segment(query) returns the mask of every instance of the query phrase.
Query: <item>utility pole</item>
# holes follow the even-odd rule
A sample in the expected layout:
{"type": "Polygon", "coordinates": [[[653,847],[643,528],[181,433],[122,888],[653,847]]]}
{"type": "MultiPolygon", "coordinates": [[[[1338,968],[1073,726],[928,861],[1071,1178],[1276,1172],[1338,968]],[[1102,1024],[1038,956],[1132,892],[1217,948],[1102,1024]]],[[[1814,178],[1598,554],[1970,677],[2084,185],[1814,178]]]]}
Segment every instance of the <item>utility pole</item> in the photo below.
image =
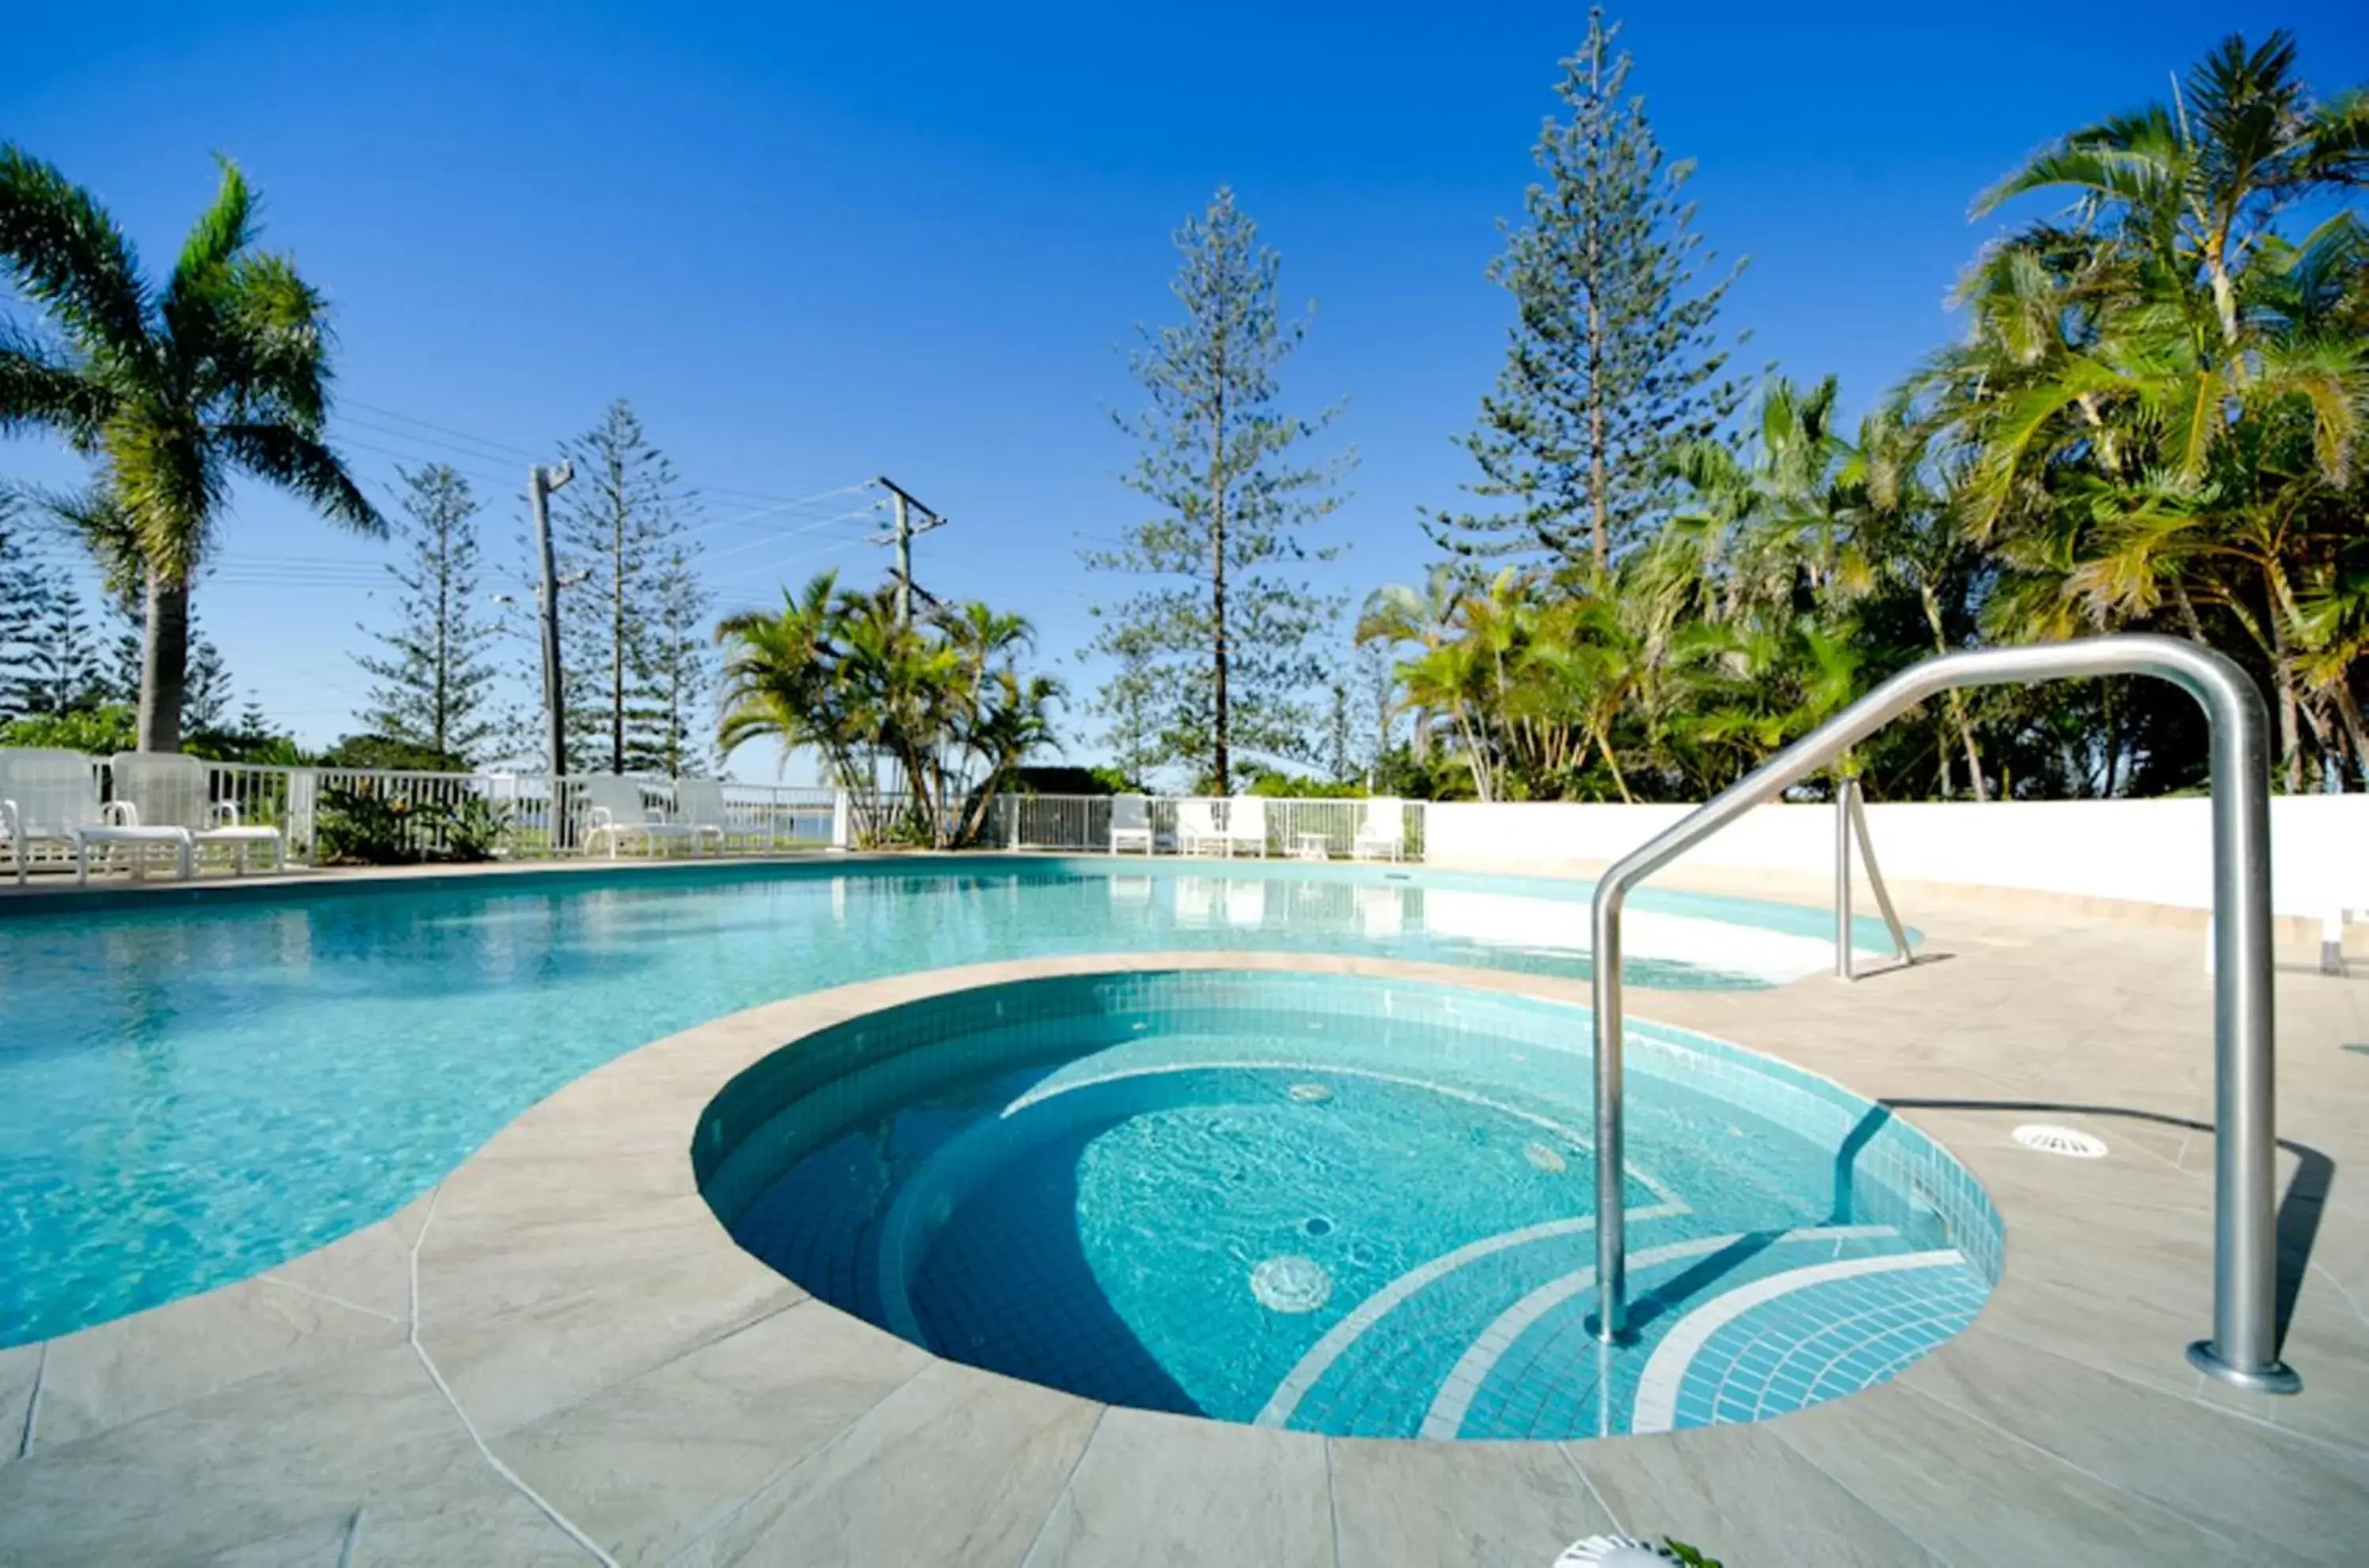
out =
{"type": "Polygon", "coordinates": [[[530,504],[540,562],[540,612],[544,698],[548,726],[548,755],[554,792],[554,842],[556,847],[562,835],[558,781],[566,772],[566,721],[557,599],[559,586],[547,506],[548,495],[564,487],[572,478],[572,466],[565,461],[551,470],[537,464],[530,469],[530,504]]]}
{"type": "Polygon", "coordinates": [[[912,582],[911,561],[911,539],[917,535],[945,525],[947,520],[883,475],[876,482],[891,495],[893,525],[890,536],[874,542],[893,544],[895,555],[893,573],[897,587],[897,615],[899,625],[910,624],[912,582]],[[911,520],[915,512],[926,520],[917,527],[911,520]]]}

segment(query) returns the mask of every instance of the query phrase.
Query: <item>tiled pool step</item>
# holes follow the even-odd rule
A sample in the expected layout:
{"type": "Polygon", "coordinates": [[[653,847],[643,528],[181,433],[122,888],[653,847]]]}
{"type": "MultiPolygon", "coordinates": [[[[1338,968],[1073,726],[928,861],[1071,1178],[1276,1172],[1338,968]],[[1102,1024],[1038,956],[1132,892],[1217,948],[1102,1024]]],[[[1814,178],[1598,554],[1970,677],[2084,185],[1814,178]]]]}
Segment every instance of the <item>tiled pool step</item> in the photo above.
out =
{"type": "Polygon", "coordinates": [[[1587,1325],[1595,1302],[1592,1232],[1579,1226],[1464,1249],[1456,1266],[1424,1270],[1355,1308],[1302,1362],[1259,1418],[1261,1424],[1359,1436],[1554,1439],[1764,1418],[1871,1386],[1965,1326],[1986,1290],[1981,1276],[1952,1250],[1900,1254],[1888,1227],[1847,1225],[1744,1235],[1685,1237],[1683,1212],[1665,1210],[1645,1218],[1630,1261],[1643,1340],[1608,1356],[1587,1325]]]}

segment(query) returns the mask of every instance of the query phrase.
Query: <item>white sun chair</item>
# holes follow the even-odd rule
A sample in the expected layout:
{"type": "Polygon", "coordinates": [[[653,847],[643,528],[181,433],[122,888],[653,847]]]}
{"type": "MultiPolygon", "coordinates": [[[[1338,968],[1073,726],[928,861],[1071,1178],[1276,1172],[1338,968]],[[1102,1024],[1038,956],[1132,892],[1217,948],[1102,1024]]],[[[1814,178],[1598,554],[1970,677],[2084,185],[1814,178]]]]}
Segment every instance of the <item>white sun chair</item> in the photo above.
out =
{"type": "Polygon", "coordinates": [[[617,859],[621,841],[637,839],[653,853],[661,842],[691,842],[695,846],[702,835],[699,828],[671,820],[647,804],[642,781],[615,774],[589,775],[578,781],[589,809],[584,848],[589,855],[605,840],[610,859],[617,859]]]}
{"type": "Polygon", "coordinates": [[[1215,801],[1205,798],[1189,798],[1178,801],[1176,835],[1179,853],[1188,855],[1224,850],[1224,839],[1217,825],[1215,801]]]}
{"type": "Polygon", "coordinates": [[[187,829],[170,826],[143,827],[130,804],[99,800],[91,757],[76,751],[42,749],[0,749],[0,831],[9,842],[17,884],[27,881],[30,846],[38,842],[68,844],[75,860],[77,886],[86,882],[91,846],[133,845],[132,872],[141,873],[147,847],[172,847],[180,877],[190,876],[195,847],[187,829]]]}
{"type": "Polygon", "coordinates": [[[1224,837],[1225,852],[1229,856],[1242,850],[1264,859],[1267,851],[1266,802],[1263,797],[1236,797],[1229,802],[1224,837]]]}
{"type": "Polygon", "coordinates": [[[1154,837],[1149,800],[1142,795],[1123,794],[1113,796],[1110,812],[1110,851],[1115,856],[1132,845],[1139,845],[1148,857],[1154,852],[1154,837]]]}
{"type": "Polygon", "coordinates": [[[116,802],[128,806],[138,826],[187,829],[196,850],[220,845],[231,849],[235,874],[245,873],[250,848],[266,847],[273,871],[285,870],[285,841],[277,827],[244,824],[235,803],[212,801],[208,763],[198,758],[177,753],[133,752],[117,752],[109,763],[116,802]]]}
{"type": "Polygon", "coordinates": [[[711,778],[677,778],[674,786],[675,809],[670,820],[693,830],[698,843],[712,842],[717,853],[723,853],[729,845],[734,831],[721,783],[711,778]]]}
{"type": "Polygon", "coordinates": [[[1405,813],[1403,800],[1385,797],[1372,799],[1366,803],[1362,822],[1353,841],[1353,853],[1356,860],[1375,859],[1403,860],[1405,853],[1405,813]]]}

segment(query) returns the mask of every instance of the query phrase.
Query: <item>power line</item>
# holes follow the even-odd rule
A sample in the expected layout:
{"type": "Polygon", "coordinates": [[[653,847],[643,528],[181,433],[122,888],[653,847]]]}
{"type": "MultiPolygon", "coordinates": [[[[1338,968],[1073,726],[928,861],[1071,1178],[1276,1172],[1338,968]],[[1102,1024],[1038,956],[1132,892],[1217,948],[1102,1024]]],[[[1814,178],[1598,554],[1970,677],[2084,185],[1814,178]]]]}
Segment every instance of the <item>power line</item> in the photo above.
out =
{"type": "MultiPolygon", "coordinates": [[[[874,514],[874,506],[853,509],[758,540],[740,544],[720,551],[702,552],[697,564],[703,566],[756,549],[760,549],[853,519],[868,517],[874,514]]],[[[872,535],[865,535],[848,543],[859,543],[872,535]]]]}
{"type": "Polygon", "coordinates": [[[769,574],[787,566],[840,551],[868,542],[869,535],[843,540],[815,549],[801,552],[772,561],[735,569],[734,576],[750,576],[769,574]]]}
{"type": "MultiPolygon", "coordinates": [[[[837,496],[856,492],[869,487],[869,482],[858,482],[835,487],[795,501],[786,501],[702,523],[675,537],[679,540],[695,537],[720,528],[787,512],[795,513],[797,509],[837,496]]],[[[821,521],[827,522],[839,521],[846,517],[865,515],[877,506],[876,502],[852,512],[843,512],[821,521]]]]}
{"type": "Polygon", "coordinates": [[[347,415],[338,419],[339,428],[359,428],[383,438],[442,449],[475,461],[507,464],[509,460],[505,454],[410,430],[368,418],[347,415]]]}
{"type": "MultiPolygon", "coordinates": [[[[381,406],[348,396],[338,398],[339,408],[357,408],[383,419],[393,419],[450,439],[442,441],[400,430],[389,430],[367,418],[355,422],[397,439],[451,447],[452,441],[466,442],[484,450],[464,454],[484,459],[494,453],[532,464],[541,460],[536,452],[381,406]]],[[[787,510],[867,486],[868,481],[839,486],[805,498],[786,498],[774,493],[702,484],[692,486],[701,493],[761,503],[787,510]]]]}
{"type": "Polygon", "coordinates": [[[511,446],[397,411],[349,397],[340,398],[341,406],[360,408],[367,412],[477,444],[491,451],[531,463],[537,461],[537,454],[531,451],[511,446]]]}
{"type": "MultiPolygon", "coordinates": [[[[442,463],[441,459],[432,455],[381,446],[346,437],[337,438],[338,444],[390,456],[410,464],[442,463]]],[[[447,463],[443,466],[452,467],[455,472],[492,484],[505,486],[512,483],[509,477],[496,475],[486,470],[467,468],[447,463]]]]}

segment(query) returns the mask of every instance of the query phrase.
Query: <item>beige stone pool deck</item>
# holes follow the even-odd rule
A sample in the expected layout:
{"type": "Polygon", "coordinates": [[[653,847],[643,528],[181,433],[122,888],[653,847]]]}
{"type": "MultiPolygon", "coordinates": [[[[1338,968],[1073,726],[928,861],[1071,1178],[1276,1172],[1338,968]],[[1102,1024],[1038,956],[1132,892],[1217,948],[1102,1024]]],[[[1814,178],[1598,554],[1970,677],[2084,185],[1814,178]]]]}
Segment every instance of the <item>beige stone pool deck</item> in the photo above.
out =
{"type": "Polygon", "coordinates": [[[1763,1425],[1561,1444],[1335,1440],[1112,1408],[942,1361],[818,1301],[734,1247],[695,1191],[686,1149],[698,1111],[738,1069],[817,1026],[934,990],[1047,973],[1137,967],[1286,968],[1432,979],[1585,1001],[1583,985],[1459,967],[1265,953],[1140,954],[981,966],[846,987],[748,1011],[632,1051],[537,1104],[405,1211],[262,1276],[44,1344],[0,1350],[0,1563],[277,1565],[624,1563],[1135,1565],[1545,1567],[1574,1539],[1612,1528],[1690,1540],[1734,1568],[1837,1565],[2369,1563],[2369,978],[2319,976],[2298,947],[2279,977],[2281,1180],[2297,1397],[2249,1396],[2201,1379],[2181,1354],[2210,1324],[2211,995],[2194,931],[1921,892],[1909,909],[1932,960],[1848,986],[1822,977],[1757,993],[1631,990],[1632,1014],[1707,1032],[1829,1074],[1925,1127],[1985,1182],[2007,1223],[2005,1276],[1974,1326],[1883,1387],[1763,1425]],[[2112,1146],[2103,1161],[2054,1159],[2012,1144],[2009,1127],[2034,1119],[2080,1126],[2112,1146]]]}

